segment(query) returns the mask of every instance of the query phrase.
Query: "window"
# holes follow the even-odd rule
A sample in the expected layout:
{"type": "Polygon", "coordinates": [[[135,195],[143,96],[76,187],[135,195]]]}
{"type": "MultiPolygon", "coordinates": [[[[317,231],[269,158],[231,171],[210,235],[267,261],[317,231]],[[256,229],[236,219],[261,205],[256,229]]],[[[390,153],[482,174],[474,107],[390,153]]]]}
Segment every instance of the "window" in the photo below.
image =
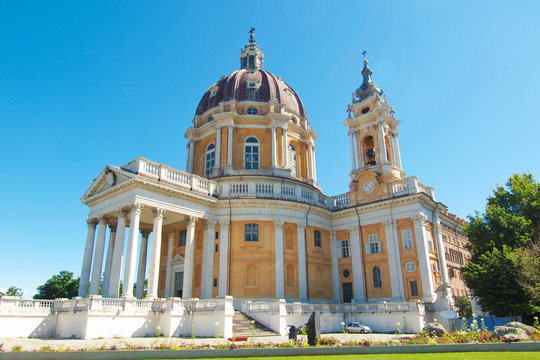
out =
{"type": "Polygon", "coordinates": [[[215,233],[215,239],[218,240],[219,238],[219,233],[217,230],[215,233]]]}
{"type": "Polygon", "coordinates": [[[207,122],[210,122],[214,120],[213,116],[210,116],[207,118],[207,122]]]}
{"type": "Polygon", "coordinates": [[[289,144],[288,160],[288,164],[291,171],[291,175],[297,177],[297,154],[295,146],[293,144],[289,144]]]}
{"type": "Polygon", "coordinates": [[[413,244],[412,231],[409,229],[404,229],[406,230],[402,230],[402,236],[404,249],[413,249],[413,244]]]}
{"type": "Polygon", "coordinates": [[[217,287],[218,283],[217,279],[215,277],[213,280],[213,287],[217,287]]]}
{"type": "Polygon", "coordinates": [[[259,86],[259,82],[252,80],[248,81],[246,83],[248,89],[257,89],[259,86]]]}
{"type": "Polygon", "coordinates": [[[433,245],[433,240],[431,231],[427,231],[427,239],[429,250],[432,251],[434,250],[433,245]]]}
{"type": "Polygon", "coordinates": [[[257,224],[245,224],[245,241],[248,242],[255,242],[259,241],[259,225],[257,224]]]}
{"type": "Polygon", "coordinates": [[[411,296],[418,296],[418,290],[417,281],[411,281],[410,284],[411,296]]]}
{"type": "Polygon", "coordinates": [[[210,91],[210,97],[214,97],[217,93],[218,92],[218,88],[219,87],[215,86],[211,88],[210,91]]]}
{"type": "Polygon", "coordinates": [[[371,234],[373,235],[369,235],[369,242],[366,246],[366,253],[369,254],[373,254],[382,252],[382,246],[381,242],[378,241],[378,235],[376,234],[371,234]]]}
{"type": "Polygon", "coordinates": [[[250,69],[254,69],[255,67],[255,57],[254,55],[250,55],[249,58],[249,67],[250,69]]]}
{"type": "Polygon", "coordinates": [[[348,270],[344,270],[343,272],[343,276],[344,278],[348,278],[350,275],[350,271],[348,270]]]}
{"type": "Polygon", "coordinates": [[[215,244],[215,252],[218,253],[219,251],[219,245],[217,244],[215,244]]]}
{"type": "Polygon", "coordinates": [[[346,258],[350,257],[350,244],[349,240],[345,240],[341,241],[341,256],[342,258],[346,258]]]}
{"type": "Polygon", "coordinates": [[[251,169],[255,170],[259,169],[259,144],[258,140],[254,137],[248,137],[245,142],[244,151],[244,158],[245,162],[244,167],[246,169],[251,169]]]}
{"type": "Polygon", "coordinates": [[[375,288],[379,288],[382,287],[381,272],[379,267],[377,266],[375,266],[372,271],[373,279],[373,284],[375,288]]]}
{"type": "Polygon", "coordinates": [[[319,248],[322,247],[321,238],[321,232],[318,230],[314,230],[314,245],[319,248]]]}
{"type": "Polygon", "coordinates": [[[256,108],[251,107],[247,109],[246,113],[250,115],[257,115],[258,113],[258,109],[256,108]]]}
{"type": "Polygon", "coordinates": [[[210,176],[213,170],[215,163],[215,147],[214,143],[210,143],[212,144],[209,144],[206,151],[205,162],[205,176],[208,177],[210,176]]]}
{"type": "Polygon", "coordinates": [[[416,270],[416,266],[414,262],[409,262],[406,264],[406,268],[407,272],[414,272],[416,270]]]}
{"type": "Polygon", "coordinates": [[[186,244],[187,230],[181,230],[179,234],[179,247],[184,247],[186,244]]]}

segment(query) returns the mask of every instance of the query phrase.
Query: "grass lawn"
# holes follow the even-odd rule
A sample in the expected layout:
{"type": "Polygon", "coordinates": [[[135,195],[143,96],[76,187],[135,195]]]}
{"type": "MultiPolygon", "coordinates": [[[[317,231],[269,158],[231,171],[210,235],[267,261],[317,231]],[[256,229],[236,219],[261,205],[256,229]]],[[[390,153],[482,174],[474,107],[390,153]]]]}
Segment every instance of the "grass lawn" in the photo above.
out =
{"type": "MultiPolygon", "coordinates": [[[[467,360],[471,359],[476,360],[491,360],[495,359],[508,360],[540,360],[540,352],[471,352],[467,353],[437,353],[415,354],[387,354],[379,355],[375,354],[361,355],[341,355],[319,356],[302,356],[280,357],[253,357],[247,359],[254,360],[262,359],[285,360],[291,360],[295,359],[300,360],[373,360],[467,360]]],[[[213,360],[230,359],[234,358],[214,358],[213,360]]],[[[201,358],[200,360],[207,360],[201,358]]]]}

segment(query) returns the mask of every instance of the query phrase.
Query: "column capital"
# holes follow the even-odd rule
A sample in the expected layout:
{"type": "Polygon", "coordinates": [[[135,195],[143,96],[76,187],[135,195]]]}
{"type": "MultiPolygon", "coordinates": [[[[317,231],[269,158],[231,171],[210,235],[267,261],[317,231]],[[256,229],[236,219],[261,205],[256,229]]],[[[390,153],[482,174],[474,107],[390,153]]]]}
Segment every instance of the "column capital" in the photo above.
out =
{"type": "Polygon", "coordinates": [[[427,216],[423,213],[419,213],[419,214],[413,217],[412,218],[413,223],[416,225],[424,225],[425,221],[427,220],[427,216]]]}
{"type": "Polygon", "coordinates": [[[288,126],[286,124],[282,124],[281,127],[283,132],[286,133],[288,132],[288,126]]]}
{"type": "Polygon", "coordinates": [[[116,210],[117,216],[125,219],[127,218],[129,214],[129,210],[124,208],[121,208],[116,210]]]}
{"type": "Polygon", "coordinates": [[[90,218],[92,219],[87,219],[86,222],[89,229],[92,228],[94,228],[94,230],[96,226],[98,222],[99,221],[95,218],[90,218]]]}
{"type": "Polygon", "coordinates": [[[196,221],[197,223],[197,218],[195,217],[190,216],[186,218],[189,227],[195,227],[196,221]]]}
{"type": "Polygon", "coordinates": [[[355,226],[351,226],[348,228],[349,234],[352,238],[354,236],[356,237],[359,233],[359,228],[356,224],[355,226]]]}
{"type": "Polygon", "coordinates": [[[154,208],[152,211],[154,218],[163,218],[166,211],[167,210],[165,210],[161,208],[154,208]]]}
{"type": "Polygon", "coordinates": [[[299,232],[303,232],[306,228],[306,224],[302,223],[297,223],[297,231],[299,232]]]}
{"type": "Polygon", "coordinates": [[[337,239],[337,232],[335,230],[331,230],[330,233],[330,238],[332,242],[335,242],[337,239]]]}
{"type": "Polygon", "coordinates": [[[111,223],[111,222],[107,224],[109,228],[110,232],[116,232],[116,230],[117,224],[115,223],[111,223]]]}
{"type": "Polygon", "coordinates": [[[203,222],[204,229],[206,229],[206,230],[210,228],[210,229],[215,228],[217,221],[213,220],[210,220],[208,219],[203,222]]]}
{"type": "Polygon", "coordinates": [[[393,135],[395,136],[393,137],[398,137],[399,132],[398,131],[397,129],[391,129],[392,136],[393,135]]]}
{"type": "Polygon", "coordinates": [[[106,224],[108,223],[109,219],[107,216],[100,216],[99,219],[99,223],[103,223],[102,222],[106,224]]]}
{"type": "Polygon", "coordinates": [[[392,219],[387,220],[383,221],[383,226],[384,224],[385,228],[390,228],[394,225],[396,224],[396,220],[392,219]]]}
{"type": "Polygon", "coordinates": [[[230,221],[228,220],[224,220],[226,221],[219,221],[220,229],[223,231],[227,231],[229,229],[230,221]]]}
{"type": "Polygon", "coordinates": [[[132,213],[134,213],[138,215],[140,215],[143,207],[144,207],[144,205],[139,203],[134,203],[130,205],[132,213]]]}
{"type": "Polygon", "coordinates": [[[432,225],[434,230],[436,231],[440,231],[442,226],[441,227],[441,223],[440,219],[435,219],[435,221],[433,221],[432,225]]]}
{"type": "Polygon", "coordinates": [[[274,222],[275,230],[280,231],[282,231],[284,226],[284,222],[280,220],[274,220],[274,222]]]}
{"type": "Polygon", "coordinates": [[[153,231],[152,230],[148,229],[140,229],[140,232],[143,238],[148,238],[149,234],[153,231]]]}

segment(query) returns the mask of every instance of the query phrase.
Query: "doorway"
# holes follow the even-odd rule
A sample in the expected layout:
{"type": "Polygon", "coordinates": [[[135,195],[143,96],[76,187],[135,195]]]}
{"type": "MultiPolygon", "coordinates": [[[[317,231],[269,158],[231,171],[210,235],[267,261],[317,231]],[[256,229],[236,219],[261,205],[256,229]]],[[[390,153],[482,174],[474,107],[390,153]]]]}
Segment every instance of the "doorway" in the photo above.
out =
{"type": "Polygon", "coordinates": [[[175,272],[174,281],[174,297],[178,297],[182,298],[183,292],[183,279],[184,273],[185,272],[181,271],[179,272],[175,272]]]}
{"type": "Polygon", "coordinates": [[[353,299],[352,283],[343,283],[342,286],[343,299],[343,303],[351,303],[352,297],[353,299]]]}

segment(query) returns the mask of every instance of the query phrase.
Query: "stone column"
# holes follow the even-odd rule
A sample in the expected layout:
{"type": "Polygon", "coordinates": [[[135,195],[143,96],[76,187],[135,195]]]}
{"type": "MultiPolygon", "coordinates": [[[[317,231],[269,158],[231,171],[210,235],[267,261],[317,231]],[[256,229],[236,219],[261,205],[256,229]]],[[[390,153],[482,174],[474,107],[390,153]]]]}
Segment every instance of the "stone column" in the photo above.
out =
{"type": "Polygon", "coordinates": [[[216,141],[215,160],[215,168],[221,168],[221,126],[216,126],[216,141]]]}
{"type": "Polygon", "coordinates": [[[139,254],[139,258],[137,275],[136,282],[136,292],[135,297],[138,299],[142,299],[144,296],[144,287],[146,271],[147,254],[149,233],[152,231],[144,229],[145,230],[140,230],[141,236],[141,246],[139,254]]]}
{"type": "Polygon", "coordinates": [[[355,132],[355,135],[357,139],[356,141],[355,139],[357,154],[358,168],[360,169],[364,167],[365,166],[364,155],[365,157],[364,152],[363,145],[361,142],[361,136],[359,132],[355,132]],[[358,147],[359,145],[359,149],[358,147]]]}
{"type": "Polygon", "coordinates": [[[337,239],[337,235],[335,231],[331,231],[330,235],[332,256],[332,266],[333,284],[333,288],[334,300],[339,303],[341,302],[340,289],[339,271],[338,256],[340,249],[340,243],[337,239]]]}
{"type": "Polygon", "coordinates": [[[149,277],[148,282],[148,289],[147,298],[152,299],[158,298],[158,292],[159,270],[161,252],[162,230],[163,219],[165,211],[164,209],[157,208],[153,210],[154,219],[153,228],[152,243],[150,257],[149,277]]]}
{"type": "Polygon", "coordinates": [[[355,134],[353,131],[349,130],[348,133],[350,141],[351,161],[352,172],[356,172],[357,168],[356,164],[356,160],[355,141],[355,134]]]}
{"type": "Polygon", "coordinates": [[[275,266],[276,288],[276,299],[284,299],[284,287],[283,254],[283,231],[284,221],[274,221],[275,231],[275,266]]]}
{"type": "Polygon", "coordinates": [[[189,141],[189,166],[188,171],[189,173],[193,173],[194,163],[194,141],[195,140],[191,139],[189,141]]]}
{"type": "Polygon", "coordinates": [[[234,129],[233,125],[228,125],[228,135],[227,139],[228,143],[227,158],[227,167],[232,168],[233,164],[233,156],[232,151],[233,153],[233,129],[234,129]]]}
{"type": "Polygon", "coordinates": [[[214,255],[213,257],[214,247],[215,229],[216,221],[212,220],[209,220],[204,223],[205,228],[205,232],[203,241],[203,245],[201,289],[201,298],[212,298],[213,274],[214,255]]]}
{"type": "Polygon", "coordinates": [[[316,165],[316,161],[315,150],[316,148],[313,144],[312,149],[312,177],[314,182],[317,182],[317,176],[316,165]]]}
{"type": "Polygon", "coordinates": [[[175,236],[174,231],[169,232],[168,241],[168,245],[167,260],[166,269],[165,292],[165,298],[167,298],[171,297],[171,286],[172,264],[172,256],[174,248],[174,244],[175,236]]]}
{"type": "Polygon", "coordinates": [[[442,279],[443,284],[449,284],[448,273],[448,269],[445,254],[445,249],[441,231],[441,223],[438,215],[436,212],[433,224],[434,232],[438,255],[439,265],[441,273],[442,279]]]}
{"type": "Polygon", "coordinates": [[[435,301],[436,297],[434,289],[431,266],[430,267],[429,251],[427,243],[425,224],[427,217],[425,214],[421,213],[413,218],[414,227],[419,261],[419,268],[421,279],[423,292],[422,301],[427,302],[431,302],[435,301]]]}
{"type": "Polygon", "coordinates": [[[220,229],[219,268],[219,290],[218,288],[219,297],[227,296],[227,286],[228,264],[228,249],[229,227],[229,221],[220,221],[220,229]]]}
{"type": "Polygon", "coordinates": [[[362,248],[360,244],[359,229],[357,226],[349,227],[350,241],[352,262],[353,274],[353,281],[354,297],[357,302],[365,301],[364,284],[364,271],[362,263],[362,248]]]}
{"type": "Polygon", "coordinates": [[[298,265],[299,283],[300,297],[300,301],[306,301],[306,303],[308,299],[307,288],[307,279],[306,262],[305,239],[305,233],[306,225],[302,223],[298,223],[297,226],[298,253],[298,265]]]}
{"type": "Polygon", "coordinates": [[[380,151],[380,158],[381,164],[384,163],[388,161],[387,156],[386,145],[384,135],[383,121],[381,117],[378,121],[379,131],[380,151]]]}
{"type": "Polygon", "coordinates": [[[126,209],[117,210],[118,218],[113,258],[111,269],[111,276],[109,286],[109,292],[108,290],[109,297],[115,298],[119,298],[119,290],[121,271],[123,259],[123,255],[125,236],[125,226],[127,217],[129,213],[126,209]]]}
{"type": "Polygon", "coordinates": [[[107,224],[106,223],[107,219],[105,217],[101,217],[98,224],[98,230],[97,239],[94,256],[90,283],[90,288],[89,295],[98,295],[101,281],[101,276],[103,261],[104,245],[105,241],[106,229],[107,224]]]}
{"type": "Polygon", "coordinates": [[[97,222],[96,218],[87,220],[88,229],[87,236],[83,258],[78,296],[83,298],[87,296],[90,277],[93,249],[94,244],[95,232],[97,222]]]}
{"type": "Polygon", "coordinates": [[[400,153],[398,138],[398,132],[397,130],[393,130],[394,143],[395,153],[396,165],[399,169],[403,169],[402,168],[400,153]]]}
{"type": "Polygon", "coordinates": [[[106,259],[105,266],[103,281],[102,290],[102,297],[105,298],[111,297],[109,295],[109,288],[111,272],[112,263],[116,233],[116,226],[113,224],[108,224],[109,228],[109,240],[106,259]]]}
{"type": "Polygon", "coordinates": [[[124,268],[123,286],[122,293],[122,298],[133,298],[133,287],[135,279],[138,240],[140,216],[143,205],[137,203],[132,205],[131,210],[131,216],[126,254],[126,260],[124,268]]]}
{"type": "Polygon", "coordinates": [[[288,167],[289,169],[288,158],[288,144],[287,139],[288,133],[288,129],[287,127],[283,127],[282,129],[283,133],[283,168],[287,169],[288,167]]]}
{"type": "Polygon", "coordinates": [[[183,295],[183,299],[188,299],[192,297],[193,278],[194,252],[194,238],[196,219],[195,217],[188,217],[188,223],[186,237],[186,243],[184,263],[183,295]]]}
{"type": "Polygon", "coordinates": [[[271,165],[272,169],[275,169],[276,167],[276,162],[277,158],[276,154],[277,148],[276,130],[276,126],[272,124],[271,129],[271,133],[272,137],[271,142],[271,152],[272,150],[271,159],[271,165]]]}
{"type": "Polygon", "coordinates": [[[307,162],[308,178],[311,179],[313,179],[313,173],[312,160],[313,162],[312,155],[312,146],[311,142],[307,142],[308,151],[307,152],[308,161],[307,162]]]}
{"type": "Polygon", "coordinates": [[[393,300],[397,300],[404,301],[403,283],[402,268],[399,247],[399,241],[395,234],[396,220],[388,220],[383,222],[385,229],[389,267],[391,286],[393,300]]]}

